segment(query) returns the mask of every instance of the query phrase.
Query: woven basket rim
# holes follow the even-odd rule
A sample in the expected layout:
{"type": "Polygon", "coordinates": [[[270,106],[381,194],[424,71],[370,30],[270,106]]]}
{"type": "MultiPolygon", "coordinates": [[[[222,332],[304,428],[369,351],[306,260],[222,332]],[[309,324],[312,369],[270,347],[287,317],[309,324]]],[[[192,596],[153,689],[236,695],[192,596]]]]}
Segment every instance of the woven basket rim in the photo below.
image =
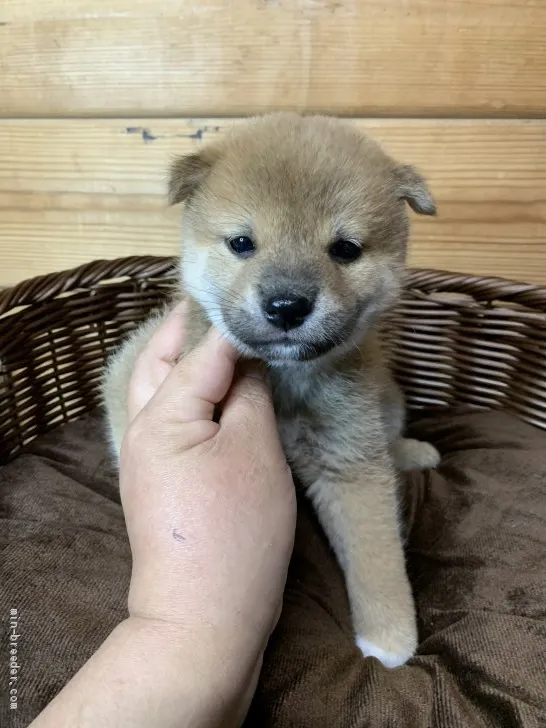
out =
{"type": "Polygon", "coordinates": [[[177,258],[173,256],[129,256],[113,259],[96,259],[75,267],[27,278],[5,289],[0,291],[0,316],[13,308],[47,301],[61,294],[102,284],[105,281],[129,277],[137,279],[162,277],[170,272],[175,273],[177,258]]]}
{"type": "MultiPolygon", "coordinates": [[[[150,279],[176,273],[177,256],[128,256],[110,260],[98,259],[61,271],[28,278],[0,292],[0,316],[17,307],[26,306],[50,300],[61,294],[102,284],[106,281],[121,278],[150,279]]],[[[466,294],[480,301],[516,303],[546,312],[546,285],[525,283],[499,277],[472,275],[428,268],[411,268],[407,271],[405,284],[408,289],[417,288],[424,293],[451,293],[466,294]]]]}

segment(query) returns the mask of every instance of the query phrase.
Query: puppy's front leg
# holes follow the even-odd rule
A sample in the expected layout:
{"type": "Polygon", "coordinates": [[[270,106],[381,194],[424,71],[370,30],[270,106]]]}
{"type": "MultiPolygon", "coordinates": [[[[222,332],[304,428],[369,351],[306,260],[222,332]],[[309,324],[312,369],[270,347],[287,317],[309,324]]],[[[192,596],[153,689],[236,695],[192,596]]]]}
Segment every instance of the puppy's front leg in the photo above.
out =
{"type": "Polygon", "coordinates": [[[417,644],[416,616],[410,585],[406,574],[404,557],[397,519],[396,482],[393,469],[385,456],[384,461],[363,463],[359,474],[349,478],[333,471],[323,472],[319,478],[308,490],[320,520],[345,574],[357,644],[365,656],[376,656],[386,667],[395,667],[403,664],[414,654],[417,644]]]}

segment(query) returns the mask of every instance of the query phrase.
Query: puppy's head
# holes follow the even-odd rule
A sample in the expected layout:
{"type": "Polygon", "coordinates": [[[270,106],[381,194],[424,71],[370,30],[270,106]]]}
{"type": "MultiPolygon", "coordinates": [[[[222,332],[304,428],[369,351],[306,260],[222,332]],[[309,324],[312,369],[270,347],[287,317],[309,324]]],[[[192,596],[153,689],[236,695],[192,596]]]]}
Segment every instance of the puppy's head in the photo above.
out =
{"type": "Polygon", "coordinates": [[[271,361],[314,359],[332,350],[343,351],[358,343],[379,315],[397,299],[403,274],[408,234],[407,202],[418,213],[434,215],[435,205],[423,179],[410,167],[396,164],[373,142],[350,125],[331,118],[282,114],[260,117],[235,128],[220,142],[174,162],[170,178],[170,202],[184,202],[182,274],[186,290],[201,304],[210,319],[243,354],[271,361]]]}

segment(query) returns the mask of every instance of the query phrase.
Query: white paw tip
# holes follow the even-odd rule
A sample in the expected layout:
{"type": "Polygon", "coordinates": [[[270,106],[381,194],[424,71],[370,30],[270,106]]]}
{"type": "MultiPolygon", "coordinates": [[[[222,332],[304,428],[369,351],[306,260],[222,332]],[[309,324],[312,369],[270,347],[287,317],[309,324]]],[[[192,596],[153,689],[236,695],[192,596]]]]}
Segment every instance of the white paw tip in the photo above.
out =
{"type": "Polygon", "coordinates": [[[441,460],[441,456],[438,450],[434,446],[427,443],[429,446],[427,453],[428,457],[427,467],[431,469],[436,467],[440,464],[441,460]]]}
{"type": "Polygon", "coordinates": [[[412,657],[412,652],[401,653],[399,654],[386,651],[374,644],[357,635],[356,638],[356,644],[364,656],[365,657],[376,657],[386,668],[396,668],[406,663],[412,657]]]}

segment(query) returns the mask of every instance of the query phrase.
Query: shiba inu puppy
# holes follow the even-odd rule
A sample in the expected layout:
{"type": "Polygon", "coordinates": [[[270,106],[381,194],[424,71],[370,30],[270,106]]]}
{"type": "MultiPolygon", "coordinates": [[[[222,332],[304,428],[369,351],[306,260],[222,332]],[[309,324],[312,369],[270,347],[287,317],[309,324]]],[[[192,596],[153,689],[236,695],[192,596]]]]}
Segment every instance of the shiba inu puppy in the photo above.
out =
{"type": "MultiPolygon", "coordinates": [[[[440,458],[432,445],[403,438],[404,403],[383,356],[378,328],[382,314],[397,302],[401,290],[409,231],[407,205],[420,214],[433,215],[436,207],[423,179],[413,168],[393,161],[378,145],[349,124],[332,118],[282,113],[255,118],[233,128],[221,140],[175,162],[170,173],[170,202],[184,204],[179,295],[191,297],[187,349],[197,344],[212,322],[243,355],[268,362],[279,430],[288,461],[311,500],[345,574],[357,644],[365,656],[376,656],[388,667],[400,665],[413,655],[417,644],[415,609],[407,576],[397,514],[397,470],[434,467],[440,458]]],[[[118,452],[126,425],[125,396],[134,361],[162,319],[156,314],[133,334],[114,355],[105,374],[103,392],[114,450],[118,452]]]]}

